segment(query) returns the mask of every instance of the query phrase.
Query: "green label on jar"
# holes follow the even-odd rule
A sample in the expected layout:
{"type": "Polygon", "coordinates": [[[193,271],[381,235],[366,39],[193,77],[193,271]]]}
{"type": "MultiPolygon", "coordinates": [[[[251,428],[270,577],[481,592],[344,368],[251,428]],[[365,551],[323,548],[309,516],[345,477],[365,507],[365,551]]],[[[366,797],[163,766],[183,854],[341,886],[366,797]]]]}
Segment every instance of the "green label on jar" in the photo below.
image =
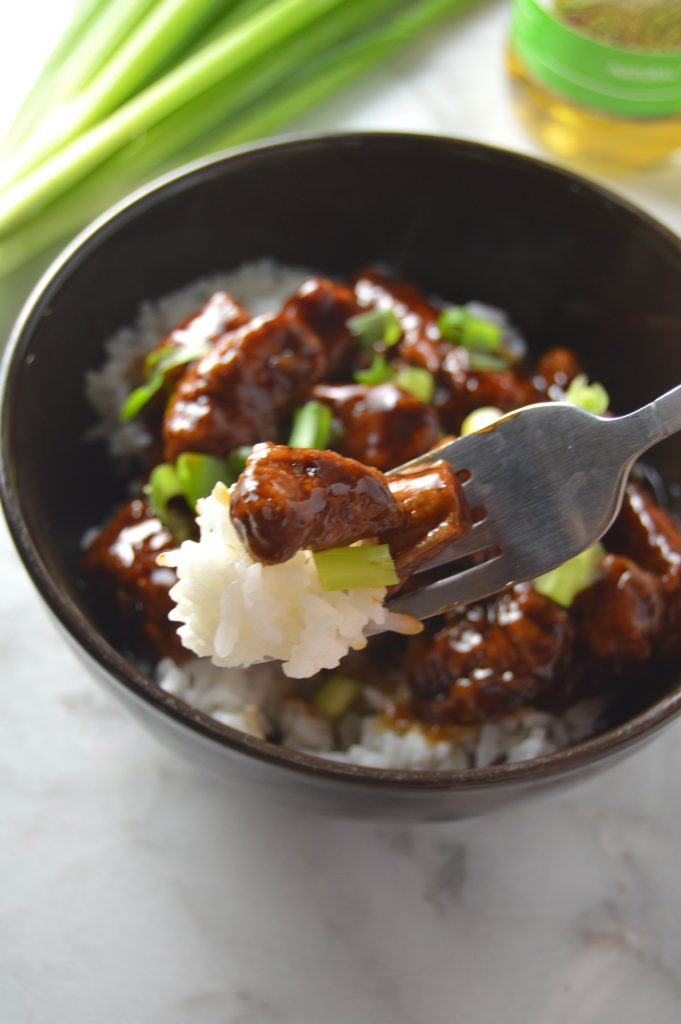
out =
{"type": "Polygon", "coordinates": [[[588,107],[622,116],[639,117],[662,117],[681,112],[681,14],[678,3],[673,0],[666,9],[657,7],[658,21],[651,21],[651,8],[642,3],[633,8],[625,4],[610,3],[611,20],[607,18],[608,7],[602,3],[568,3],[563,0],[515,0],[512,31],[512,43],[519,58],[536,80],[569,99],[588,107]],[[604,36],[608,38],[626,44],[620,45],[603,41],[604,36]],[[639,21],[631,15],[639,15],[645,11],[646,19],[639,21]],[[612,17],[613,12],[619,14],[619,22],[612,17]],[[667,21],[659,17],[660,12],[667,15],[667,21]],[[645,26],[646,31],[638,31],[638,25],[645,26]],[[659,45],[652,44],[659,37],[659,45]]]}

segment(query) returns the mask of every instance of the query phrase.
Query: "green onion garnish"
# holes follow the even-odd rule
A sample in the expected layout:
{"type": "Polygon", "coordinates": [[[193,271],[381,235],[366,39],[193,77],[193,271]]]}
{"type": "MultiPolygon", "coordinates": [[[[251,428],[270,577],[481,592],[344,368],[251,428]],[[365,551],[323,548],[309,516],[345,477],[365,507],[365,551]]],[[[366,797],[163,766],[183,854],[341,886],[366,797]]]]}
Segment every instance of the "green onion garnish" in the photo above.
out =
{"type": "Polygon", "coordinates": [[[144,360],[144,368],[146,372],[151,372],[163,358],[168,356],[174,351],[175,346],[171,344],[167,344],[167,345],[156,347],[147,354],[144,360]]]}
{"type": "Polygon", "coordinates": [[[170,463],[160,463],[153,468],[146,488],[153,509],[158,514],[164,510],[171,499],[183,496],[183,491],[175,467],[170,463]]]}
{"type": "Polygon", "coordinates": [[[129,393],[119,411],[119,417],[122,422],[127,422],[135,417],[162,387],[164,380],[163,374],[155,374],[148,382],[136,388],[129,393]]]}
{"type": "Polygon", "coordinates": [[[230,482],[235,482],[244,470],[247,459],[251,453],[252,448],[248,446],[241,446],[232,450],[227,457],[226,462],[229,468],[230,482]]]}
{"type": "Polygon", "coordinates": [[[144,489],[149,498],[151,509],[160,520],[173,534],[177,540],[186,539],[190,533],[190,525],[187,517],[172,508],[170,504],[174,499],[184,499],[184,493],[175,467],[169,463],[160,463],[152,470],[147,484],[144,489]]]}
{"type": "Polygon", "coordinates": [[[193,452],[184,452],[179,455],[175,464],[176,475],[183,494],[192,510],[194,509],[198,500],[209,495],[217,482],[221,481],[228,485],[235,482],[228,459],[222,459],[208,454],[193,452]]]}
{"type": "Polygon", "coordinates": [[[601,543],[597,543],[561,565],[537,578],[533,582],[534,590],[565,608],[570,607],[578,594],[591,585],[599,578],[599,571],[602,560],[605,555],[605,550],[601,543]]]}
{"type": "Polygon", "coordinates": [[[468,357],[468,368],[474,372],[500,372],[508,369],[508,364],[502,359],[492,354],[482,351],[470,350],[468,357]]]}
{"type": "Polygon", "coordinates": [[[338,674],[326,678],[313,697],[313,706],[318,713],[330,719],[336,719],[345,714],[356,700],[361,691],[361,684],[353,678],[338,674]]]}
{"type": "Polygon", "coordinates": [[[464,324],[462,338],[462,344],[469,349],[481,351],[498,352],[500,348],[503,334],[502,329],[499,324],[474,316],[469,313],[464,324]]]}
{"type": "Polygon", "coordinates": [[[373,309],[364,313],[358,314],[348,319],[347,326],[350,331],[362,346],[369,348],[379,343],[389,347],[398,343],[402,335],[402,329],[398,318],[392,309],[373,309]]]}
{"type": "Polygon", "coordinates": [[[435,384],[435,380],[433,376],[426,368],[415,367],[406,367],[398,372],[394,382],[401,388],[409,393],[422,402],[427,403],[431,401],[433,395],[435,384]]]}
{"type": "Polygon", "coordinates": [[[398,583],[398,578],[388,544],[336,548],[312,553],[322,587],[326,591],[358,589],[389,586],[398,583]]]}
{"type": "Polygon", "coordinates": [[[464,346],[469,349],[486,352],[496,352],[500,350],[503,334],[501,326],[495,322],[476,316],[463,307],[453,306],[443,310],[438,319],[438,327],[443,338],[464,346]]]}
{"type": "Polygon", "coordinates": [[[440,313],[437,323],[438,328],[442,337],[448,340],[459,342],[463,332],[463,328],[467,315],[466,311],[463,307],[457,306],[453,306],[445,309],[440,313]]]}
{"type": "Polygon", "coordinates": [[[163,346],[158,352],[159,357],[155,362],[155,368],[165,374],[175,368],[200,359],[210,351],[212,345],[207,341],[191,341],[163,346]]]}
{"type": "Polygon", "coordinates": [[[210,349],[209,343],[205,341],[182,344],[172,344],[153,350],[146,357],[144,365],[146,370],[151,372],[149,380],[132,391],[127,397],[120,410],[119,416],[122,422],[126,422],[135,417],[142,409],[164,385],[167,374],[173,369],[202,358],[210,349]]]}
{"type": "Polygon", "coordinates": [[[354,378],[356,382],[367,385],[372,386],[392,381],[396,375],[395,371],[387,362],[382,353],[375,353],[369,368],[355,371],[354,378]]]}
{"type": "Polygon", "coordinates": [[[564,400],[597,415],[602,415],[607,411],[609,404],[609,395],[601,384],[596,382],[589,384],[587,376],[579,373],[570,383],[565,394],[564,400]]]}
{"type": "Polygon", "coordinates": [[[312,399],[295,411],[293,418],[293,423],[288,445],[293,448],[327,449],[331,435],[332,411],[328,405],[312,399]]]}
{"type": "Polygon", "coordinates": [[[474,410],[465,417],[461,425],[460,432],[461,436],[485,429],[491,425],[504,415],[500,408],[484,406],[474,410]]]}

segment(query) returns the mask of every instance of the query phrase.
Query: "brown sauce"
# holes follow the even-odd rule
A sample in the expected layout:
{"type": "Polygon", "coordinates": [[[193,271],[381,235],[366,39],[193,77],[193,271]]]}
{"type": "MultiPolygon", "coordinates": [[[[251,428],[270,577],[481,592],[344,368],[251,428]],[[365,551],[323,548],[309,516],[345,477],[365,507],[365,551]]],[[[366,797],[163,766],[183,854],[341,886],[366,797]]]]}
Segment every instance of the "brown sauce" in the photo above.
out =
{"type": "Polygon", "coordinates": [[[330,406],[340,425],[341,431],[337,446],[342,454],[384,471],[388,470],[407,462],[437,445],[441,434],[439,418],[434,408],[420,401],[391,382],[371,386],[356,384],[319,384],[312,389],[312,397],[330,406]]]}
{"type": "MultiPolygon", "coordinates": [[[[254,557],[269,564],[286,560],[302,547],[319,550],[360,541],[389,543],[402,581],[470,528],[471,516],[455,474],[445,462],[396,473],[389,471],[434,447],[445,433],[457,431],[467,413],[485,404],[508,411],[526,404],[560,396],[582,368],[574,351],[564,347],[548,349],[537,360],[495,370],[475,370],[469,351],[441,337],[438,327],[439,308],[417,287],[369,267],[344,284],[317,277],[306,282],[273,315],[252,319],[233,297],[220,292],[160,340],[159,346],[180,343],[184,331],[211,344],[207,355],[173,371],[148,418],[170,463],[185,450],[227,456],[235,447],[256,445],[231,497],[233,523],[254,557]],[[353,382],[354,371],[367,366],[367,356],[347,325],[359,311],[390,308],[400,322],[401,338],[384,355],[392,369],[417,365],[434,375],[433,401],[425,404],[390,381],[373,386],[353,382]],[[330,406],[336,429],[330,451],[287,448],[292,412],[310,398],[330,406]]],[[[413,697],[394,713],[405,729],[414,719],[434,732],[466,729],[529,705],[558,707],[586,692],[643,679],[642,670],[681,658],[681,534],[675,522],[641,486],[631,483],[617,521],[604,540],[608,553],[600,578],[566,611],[525,585],[459,610],[429,625],[424,635],[404,642],[405,663],[413,697]]],[[[177,544],[141,497],[123,504],[86,550],[82,565],[96,605],[115,624],[122,643],[147,656],[185,656],[169,617],[172,572],[159,570],[155,556],[177,544]]]]}

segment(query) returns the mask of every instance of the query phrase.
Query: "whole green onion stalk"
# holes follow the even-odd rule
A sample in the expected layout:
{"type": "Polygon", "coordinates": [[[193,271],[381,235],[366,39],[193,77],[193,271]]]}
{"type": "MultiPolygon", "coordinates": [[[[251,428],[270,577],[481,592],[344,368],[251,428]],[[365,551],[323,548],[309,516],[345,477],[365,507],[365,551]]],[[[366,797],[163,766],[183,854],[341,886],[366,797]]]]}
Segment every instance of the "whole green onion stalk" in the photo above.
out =
{"type": "Polygon", "coordinates": [[[5,273],[69,234],[127,192],[173,164],[274,132],[412,41],[415,36],[448,15],[469,6],[474,0],[239,0],[118,0],[114,3],[92,0],[58,48],[16,119],[2,150],[7,183],[0,193],[0,267],[5,273]],[[99,29],[108,32],[106,42],[98,38],[99,29]],[[89,54],[99,52],[96,64],[89,54]]]}

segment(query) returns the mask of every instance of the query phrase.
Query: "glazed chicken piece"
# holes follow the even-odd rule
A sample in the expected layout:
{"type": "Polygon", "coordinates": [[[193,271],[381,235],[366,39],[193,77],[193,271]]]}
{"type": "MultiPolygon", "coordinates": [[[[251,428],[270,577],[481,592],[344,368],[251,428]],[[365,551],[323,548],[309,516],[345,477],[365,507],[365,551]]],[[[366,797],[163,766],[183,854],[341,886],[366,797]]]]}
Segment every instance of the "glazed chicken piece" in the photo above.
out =
{"type": "MultiPolygon", "coordinates": [[[[170,349],[190,345],[199,345],[203,343],[214,343],[227,332],[238,328],[249,322],[250,316],[234,297],[223,291],[217,291],[203,305],[177,324],[161,338],[152,351],[151,355],[170,349]]],[[[182,365],[170,369],[166,375],[166,381],[176,381],[183,373],[186,367],[182,365]]]]}
{"type": "Polygon", "coordinates": [[[363,268],[351,279],[357,301],[361,307],[368,308],[390,309],[394,312],[400,322],[405,335],[424,330],[428,325],[436,322],[440,311],[428,300],[424,292],[416,286],[393,277],[375,268],[363,268]]]}
{"type": "Polygon", "coordinates": [[[168,620],[168,614],[174,605],[168,593],[176,579],[171,569],[157,567],[156,559],[160,553],[176,547],[175,539],[154,514],[145,500],[135,499],[121,506],[110,521],[96,536],[84,553],[82,567],[95,603],[106,618],[116,624],[120,640],[134,649],[156,657],[169,656],[181,661],[188,656],[176,633],[176,625],[168,620]]]}
{"type": "Polygon", "coordinates": [[[577,596],[573,605],[578,636],[593,658],[609,669],[618,673],[642,663],[653,655],[656,641],[663,626],[665,607],[662,582],[659,577],[643,569],[630,559],[620,555],[608,554],[603,561],[601,578],[577,596]]]}
{"type": "Polygon", "coordinates": [[[439,420],[433,407],[422,402],[393,383],[389,382],[374,386],[355,384],[321,384],[312,389],[311,397],[329,405],[343,430],[335,445],[341,454],[384,471],[391,469],[430,450],[438,443],[440,436],[439,420]]]}
{"type": "Polygon", "coordinates": [[[385,476],[391,493],[402,513],[402,520],[398,528],[383,529],[379,536],[380,542],[389,544],[398,576],[403,581],[443,551],[449,544],[468,533],[472,525],[471,512],[455,473],[447,462],[438,460],[423,466],[405,469],[385,476]]]}
{"type": "Polygon", "coordinates": [[[349,544],[354,541],[375,536],[382,526],[397,526],[401,520],[400,513],[381,472],[330,452],[307,449],[292,449],[282,445],[263,443],[255,446],[241,475],[231,491],[230,510],[232,522],[252,557],[266,565],[287,561],[300,549],[320,550],[349,544]]]}
{"type": "Polygon", "coordinates": [[[681,531],[669,513],[658,505],[646,489],[631,481],[627,486],[622,507],[615,522],[605,538],[608,548],[624,555],[660,579],[664,596],[665,608],[664,620],[655,644],[658,655],[664,658],[673,658],[681,654],[681,531]]]}
{"type": "Polygon", "coordinates": [[[631,558],[644,568],[663,578],[678,577],[681,571],[681,532],[669,514],[657,504],[648,491],[635,482],[630,482],[626,488],[623,503],[617,518],[606,537],[608,547],[631,558]]]}
{"type": "Polygon", "coordinates": [[[284,304],[282,311],[284,315],[304,324],[321,339],[326,354],[329,372],[336,373],[341,371],[347,364],[355,346],[355,339],[347,325],[348,320],[359,313],[361,309],[351,289],[323,278],[312,278],[305,282],[284,304]]]}
{"type": "Polygon", "coordinates": [[[566,611],[525,583],[483,602],[473,604],[449,614],[443,627],[433,635],[418,637],[410,643],[406,660],[407,672],[412,686],[414,711],[419,718],[430,723],[473,725],[495,719],[536,700],[551,689],[563,687],[570,665],[574,632],[566,611]]]}
{"type": "Polygon", "coordinates": [[[402,327],[403,335],[397,347],[398,357],[408,364],[423,367],[436,375],[444,358],[452,344],[442,339],[437,324],[438,317],[441,311],[430,302],[423,291],[414,285],[401,281],[373,268],[368,268],[359,272],[353,279],[355,295],[361,306],[369,308],[389,309],[394,312],[402,327]]]}
{"type": "MultiPolygon", "coordinates": [[[[200,346],[213,344],[228,331],[240,327],[250,319],[249,314],[232,296],[225,292],[216,292],[200,307],[166,333],[146,357],[135,363],[134,374],[138,383],[151,377],[154,371],[151,365],[156,357],[161,357],[188,346],[195,351],[200,346]]],[[[163,459],[163,449],[160,436],[163,417],[169,393],[188,368],[185,362],[164,371],[164,386],[154,394],[142,410],[142,418],[149,434],[153,439],[148,453],[150,466],[163,459]]]]}
{"type": "Polygon", "coordinates": [[[451,347],[441,364],[435,400],[438,411],[447,430],[458,433],[465,417],[475,409],[485,406],[493,406],[506,413],[541,400],[544,396],[537,391],[529,377],[514,369],[476,371],[471,368],[471,354],[461,346],[451,347]]]}
{"type": "Polygon", "coordinates": [[[282,418],[305,397],[311,386],[324,375],[328,363],[320,337],[298,320],[279,314],[255,319],[240,329],[226,333],[204,357],[186,369],[166,410],[163,426],[165,458],[172,463],[182,451],[193,451],[222,456],[235,447],[252,445],[262,438],[277,436],[282,418]]]}
{"type": "Polygon", "coordinates": [[[532,382],[538,393],[544,395],[548,398],[556,399],[560,398],[573,379],[583,372],[580,362],[575,352],[570,349],[562,347],[557,347],[548,350],[540,356],[535,366],[532,382]]]}
{"type": "Polygon", "coordinates": [[[233,524],[254,559],[270,565],[289,560],[299,549],[322,550],[349,544],[373,537],[390,544],[400,577],[431,558],[470,528],[470,515],[456,475],[446,463],[432,463],[426,468],[389,476],[333,452],[291,448],[265,443],[255,447],[231,493],[230,509],[233,524]]]}
{"type": "Polygon", "coordinates": [[[471,368],[471,357],[467,350],[459,346],[450,349],[443,359],[438,380],[440,386],[436,395],[438,409],[448,429],[458,432],[463,420],[468,413],[482,406],[493,406],[505,413],[540,401],[561,399],[570,382],[583,370],[575,353],[565,348],[555,348],[547,351],[540,357],[532,374],[521,367],[490,371],[477,371],[471,368]]]}
{"type": "Polygon", "coordinates": [[[434,306],[420,289],[372,269],[361,271],[355,279],[355,293],[360,303],[393,310],[400,321],[405,334],[397,346],[398,363],[426,368],[436,379],[434,402],[446,430],[457,433],[465,417],[473,410],[482,406],[495,406],[506,412],[540,400],[544,395],[525,374],[514,369],[496,371],[474,370],[471,366],[471,355],[467,349],[441,337],[437,321],[442,310],[434,306]]]}
{"type": "Polygon", "coordinates": [[[221,456],[235,447],[252,444],[265,437],[277,437],[283,419],[317,381],[347,364],[356,342],[346,322],[361,310],[351,289],[322,278],[311,278],[284,303],[281,313],[252,321],[224,334],[209,354],[183,371],[177,390],[166,411],[163,428],[166,459],[172,461],[183,451],[197,451],[221,456]]]}

